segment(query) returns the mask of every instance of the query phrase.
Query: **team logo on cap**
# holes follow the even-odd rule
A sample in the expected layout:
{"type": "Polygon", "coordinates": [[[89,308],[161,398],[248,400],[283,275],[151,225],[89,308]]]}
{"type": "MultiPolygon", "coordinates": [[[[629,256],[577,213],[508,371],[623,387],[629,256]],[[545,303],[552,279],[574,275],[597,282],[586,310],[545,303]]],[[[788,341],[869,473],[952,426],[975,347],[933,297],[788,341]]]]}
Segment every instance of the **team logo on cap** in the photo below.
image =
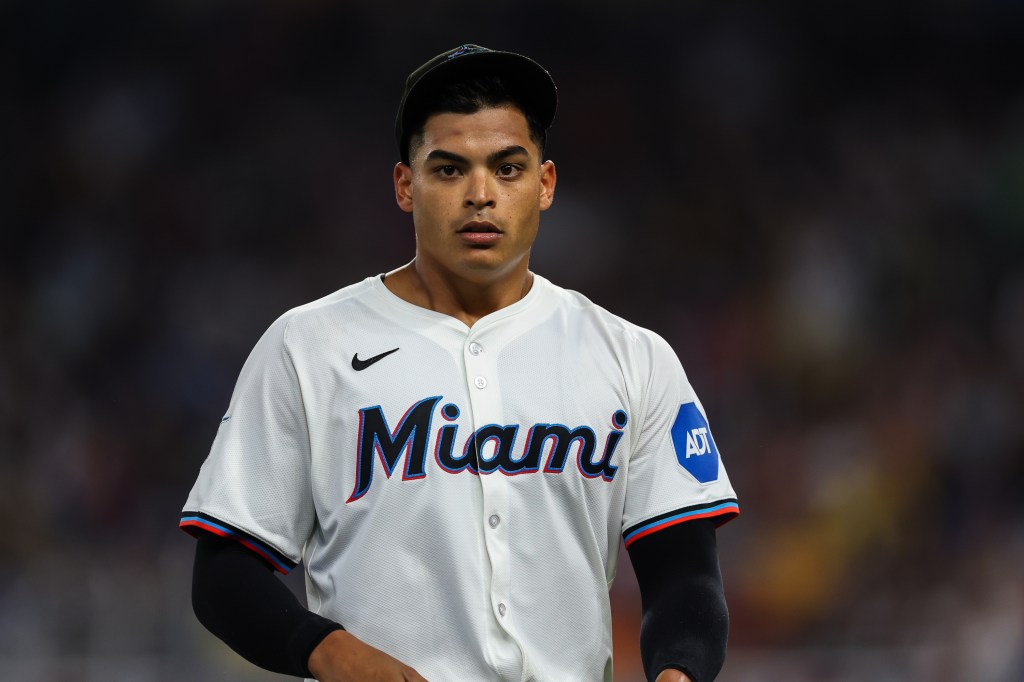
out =
{"type": "Polygon", "coordinates": [[[448,60],[470,53],[486,51],[484,49],[474,45],[464,44],[447,57],[448,60]]]}
{"type": "Polygon", "coordinates": [[[705,418],[694,402],[682,404],[670,432],[679,464],[700,483],[705,484],[718,480],[719,458],[718,451],[705,418]]]}

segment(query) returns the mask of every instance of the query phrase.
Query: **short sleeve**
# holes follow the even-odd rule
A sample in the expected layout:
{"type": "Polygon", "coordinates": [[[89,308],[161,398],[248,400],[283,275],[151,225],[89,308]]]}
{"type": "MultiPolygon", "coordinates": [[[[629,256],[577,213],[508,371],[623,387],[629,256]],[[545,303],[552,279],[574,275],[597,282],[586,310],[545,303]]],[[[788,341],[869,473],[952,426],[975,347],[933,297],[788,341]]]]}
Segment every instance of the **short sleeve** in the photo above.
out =
{"type": "Polygon", "coordinates": [[[638,339],[637,381],[642,387],[640,413],[628,470],[627,489],[623,515],[623,538],[627,547],[635,540],[673,525],[700,518],[713,518],[718,526],[740,514],[738,502],[713,436],[705,411],[688,380],[681,364],[668,343],[654,333],[647,332],[638,339]]]}
{"type": "Polygon", "coordinates": [[[244,365],[233,392],[228,411],[223,417],[209,455],[203,465],[182,512],[180,527],[190,533],[205,531],[237,540],[283,572],[288,572],[298,564],[315,519],[310,486],[310,447],[301,387],[287,343],[288,315],[275,322],[260,339],[244,365]]]}

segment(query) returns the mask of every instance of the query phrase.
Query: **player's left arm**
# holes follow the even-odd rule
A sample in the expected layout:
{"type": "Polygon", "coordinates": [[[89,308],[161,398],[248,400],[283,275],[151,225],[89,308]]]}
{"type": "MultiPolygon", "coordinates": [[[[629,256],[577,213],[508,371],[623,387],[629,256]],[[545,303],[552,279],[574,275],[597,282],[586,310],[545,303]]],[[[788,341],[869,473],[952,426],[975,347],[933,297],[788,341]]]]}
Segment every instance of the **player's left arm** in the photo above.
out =
{"type": "Polygon", "coordinates": [[[675,353],[661,336],[640,330],[632,354],[635,403],[630,406],[632,413],[627,491],[622,518],[622,534],[640,587],[643,613],[640,638],[641,655],[647,679],[652,682],[712,682],[724,664],[729,621],[717,551],[716,527],[739,515],[738,501],[713,438],[706,414],[675,353]]]}
{"type": "Polygon", "coordinates": [[[714,520],[698,519],[671,526],[636,540],[628,549],[641,593],[642,615],[640,642],[641,654],[647,679],[659,682],[712,682],[724,663],[729,621],[718,557],[714,520]]]}

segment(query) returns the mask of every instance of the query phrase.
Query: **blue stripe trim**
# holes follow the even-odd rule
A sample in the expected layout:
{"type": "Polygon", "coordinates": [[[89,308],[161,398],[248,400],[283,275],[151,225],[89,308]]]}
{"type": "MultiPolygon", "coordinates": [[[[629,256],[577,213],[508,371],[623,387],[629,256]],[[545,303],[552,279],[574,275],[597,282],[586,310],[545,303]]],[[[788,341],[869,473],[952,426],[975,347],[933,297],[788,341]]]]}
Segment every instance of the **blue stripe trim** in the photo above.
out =
{"type": "Polygon", "coordinates": [[[636,535],[652,528],[668,524],[675,521],[684,519],[695,516],[700,516],[724,510],[733,510],[738,512],[739,508],[738,503],[729,501],[715,506],[693,510],[662,518],[634,529],[633,531],[624,537],[624,543],[628,543],[636,535]]]}
{"type": "Polygon", "coordinates": [[[284,573],[288,573],[293,569],[276,558],[276,552],[272,550],[249,535],[243,535],[230,528],[206,518],[198,516],[187,516],[181,517],[180,521],[194,521],[216,528],[237,539],[243,539],[250,542],[264,552],[267,558],[271,561],[284,573]]]}

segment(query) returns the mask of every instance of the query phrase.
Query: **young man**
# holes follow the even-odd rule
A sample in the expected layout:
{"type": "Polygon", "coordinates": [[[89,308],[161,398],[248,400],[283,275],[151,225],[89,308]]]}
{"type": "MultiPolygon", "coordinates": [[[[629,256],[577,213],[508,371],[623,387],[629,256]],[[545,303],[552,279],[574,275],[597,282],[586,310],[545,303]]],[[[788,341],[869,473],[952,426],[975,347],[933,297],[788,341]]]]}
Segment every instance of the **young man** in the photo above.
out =
{"type": "Polygon", "coordinates": [[[397,204],[413,218],[417,245],[413,262],[291,311],[272,324],[246,362],[212,449],[184,508],[181,526],[198,537],[192,601],[200,621],[245,657],[268,669],[327,682],[515,680],[612,680],[609,588],[622,538],[636,569],[644,610],[640,647],[649,680],[712,681],[723,663],[728,623],[715,542],[715,526],[738,514],[738,507],[699,402],[672,350],[660,337],[622,320],[527,269],[541,214],[552,205],[557,171],[543,156],[546,133],[555,113],[556,89],[548,72],[527,57],[466,45],[433,58],[408,78],[395,134],[402,160],[393,171],[397,204]],[[309,610],[304,609],[269,569],[285,571],[304,563],[309,610]]]}

